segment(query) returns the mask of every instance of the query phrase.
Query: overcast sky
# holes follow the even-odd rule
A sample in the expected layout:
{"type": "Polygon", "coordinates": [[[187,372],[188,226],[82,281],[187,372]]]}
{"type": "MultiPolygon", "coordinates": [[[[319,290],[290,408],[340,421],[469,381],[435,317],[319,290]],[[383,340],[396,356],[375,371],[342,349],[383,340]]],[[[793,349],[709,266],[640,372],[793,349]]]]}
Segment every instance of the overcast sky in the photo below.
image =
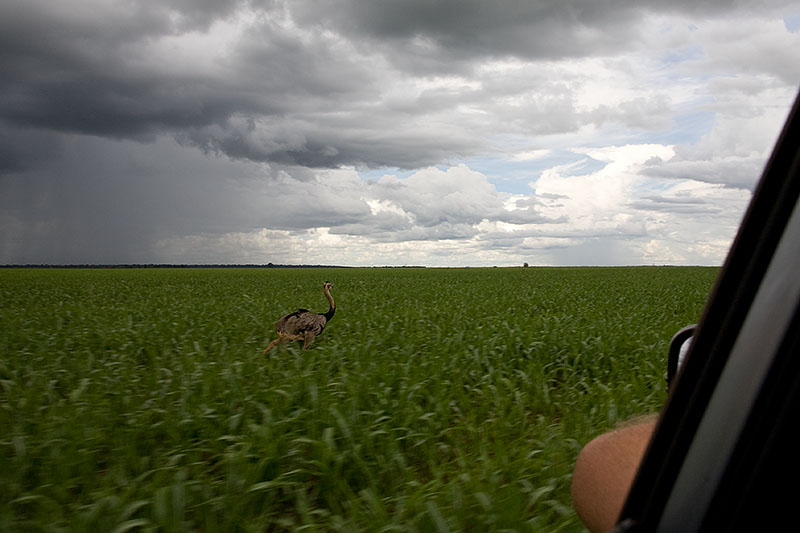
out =
{"type": "Polygon", "coordinates": [[[459,266],[522,265],[721,264],[800,84],[800,6],[791,1],[453,0],[71,0],[0,0],[0,263],[260,263],[459,266]]]}

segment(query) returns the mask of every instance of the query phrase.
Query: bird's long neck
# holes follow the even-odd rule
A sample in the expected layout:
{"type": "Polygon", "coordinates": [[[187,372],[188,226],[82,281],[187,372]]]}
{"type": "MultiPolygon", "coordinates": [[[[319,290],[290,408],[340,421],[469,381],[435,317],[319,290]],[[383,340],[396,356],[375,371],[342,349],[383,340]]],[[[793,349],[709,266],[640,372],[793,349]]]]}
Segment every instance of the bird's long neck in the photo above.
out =
{"type": "Polygon", "coordinates": [[[334,315],[336,309],[334,300],[328,289],[325,289],[324,292],[329,302],[329,308],[328,312],[323,314],[328,322],[334,315]]]}

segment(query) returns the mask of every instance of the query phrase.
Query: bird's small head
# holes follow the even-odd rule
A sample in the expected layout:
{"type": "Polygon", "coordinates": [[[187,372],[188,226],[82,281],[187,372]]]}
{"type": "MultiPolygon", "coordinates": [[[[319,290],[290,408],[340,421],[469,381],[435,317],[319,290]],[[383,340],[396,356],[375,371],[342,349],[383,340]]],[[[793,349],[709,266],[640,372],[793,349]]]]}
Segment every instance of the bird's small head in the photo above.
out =
{"type": "Polygon", "coordinates": [[[332,284],[330,281],[326,281],[323,286],[324,290],[329,290],[332,288],[332,284]]]}

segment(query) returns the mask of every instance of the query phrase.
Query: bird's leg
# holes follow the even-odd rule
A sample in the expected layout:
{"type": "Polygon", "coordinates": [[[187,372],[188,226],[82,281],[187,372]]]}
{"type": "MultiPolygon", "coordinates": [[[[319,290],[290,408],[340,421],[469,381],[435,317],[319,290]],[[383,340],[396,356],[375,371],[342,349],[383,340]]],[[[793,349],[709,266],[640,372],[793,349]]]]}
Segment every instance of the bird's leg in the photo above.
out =
{"type": "Polygon", "coordinates": [[[265,349],[262,353],[262,355],[266,355],[272,348],[280,342],[281,342],[282,338],[278,336],[278,338],[272,341],[265,349]]]}
{"type": "Polygon", "coordinates": [[[303,349],[305,350],[309,348],[313,341],[315,337],[316,336],[314,332],[309,331],[305,333],[304,338],[303,349]]]}
{"type": "Polygon", "coordinates": [[[267,347],[261,354],[263,355],[267,353],[276,345],[280,343],[285,343],[291,341],[295,341],[304,340],[304,336],[297,334],[292,334],[278,333],[278,338],[271,342],[267,347]]]}

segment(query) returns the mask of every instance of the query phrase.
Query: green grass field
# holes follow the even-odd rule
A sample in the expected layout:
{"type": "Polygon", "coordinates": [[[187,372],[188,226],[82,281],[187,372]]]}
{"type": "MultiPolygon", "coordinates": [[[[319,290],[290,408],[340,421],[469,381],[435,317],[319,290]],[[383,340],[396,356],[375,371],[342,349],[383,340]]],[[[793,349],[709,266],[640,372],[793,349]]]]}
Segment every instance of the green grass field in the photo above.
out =
{"type": "Polygon", "coordinates": [[[0,530],[135,531],[582,531],[568,498],[572,466],[580,447],[593,436],[630,417],[655,411],[664,403],[667,342],[678,328],[698,320],[719,269],[687,267],[621,268],[369,269],[224,269],[0,270],[0,530]],[[262,356],[277,317],[301,307],[323,312],[328,308],[320,286],[331,279],[338,312],[311,350],[302,351],[297,343],[262,356]]]}

